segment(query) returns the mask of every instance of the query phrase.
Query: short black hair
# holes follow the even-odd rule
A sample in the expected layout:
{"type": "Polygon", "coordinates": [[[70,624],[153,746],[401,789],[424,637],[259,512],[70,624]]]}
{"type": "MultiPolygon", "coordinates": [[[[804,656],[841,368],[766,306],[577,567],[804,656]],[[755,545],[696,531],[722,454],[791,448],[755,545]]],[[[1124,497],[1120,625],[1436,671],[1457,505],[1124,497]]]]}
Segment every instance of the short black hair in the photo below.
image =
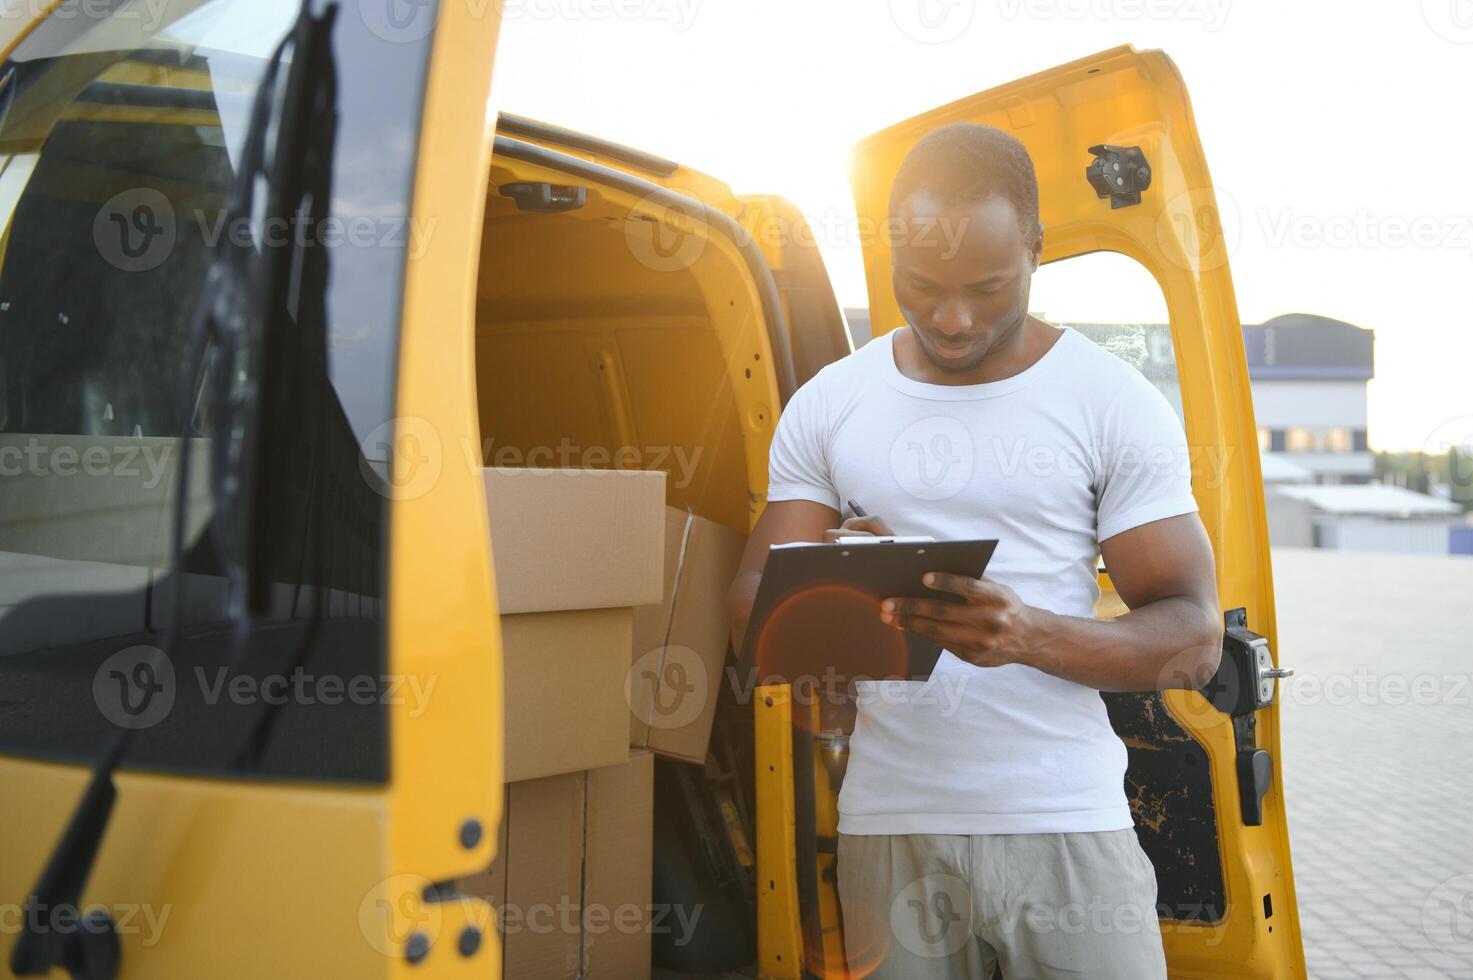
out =
{"type": "Polygon", "coordinates": [[[1032,242],[1040,230],[1037,181],[1034,165],[1024,145],[1012,135],[991,126],[956,121],[931,131],[916,142],[903,160],[891,188],[888,213],[893,221],[904,201],[917,190],[925,190],[937,196],[944,207],[977,203],[995,195],[1009,201],[1017,212],[1025,241],[1032,242]]]}

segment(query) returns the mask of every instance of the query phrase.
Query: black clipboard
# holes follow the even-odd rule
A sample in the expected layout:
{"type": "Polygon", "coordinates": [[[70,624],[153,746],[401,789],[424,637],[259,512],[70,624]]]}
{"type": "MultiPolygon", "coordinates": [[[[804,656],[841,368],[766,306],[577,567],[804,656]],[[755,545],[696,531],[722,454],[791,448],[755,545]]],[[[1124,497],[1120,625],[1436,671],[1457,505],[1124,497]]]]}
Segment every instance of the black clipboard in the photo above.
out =
{"type": "MultiPolygon", "coordinates": [[[[923,586],[921,577],[928,572],[943,572],[980,578],[998,545],[997,539],[974,540],[778,545],[770,549],[743,643],[740,662],[745,668],[762,669],[756,655],[775,611],[825,585],[840,587],[873,599],[873,610],[857,611],[855,618],[873,616],[873,623],[845,622],[845,643],[852,644],[872,636],[874,644],[895,646],[898,630],[878,619],[878,601],[887,597],[920,597],[963,602],[960,597],[923,586]]],[[[914,633],[900,632],[905,644],[904,679],[925,680],[930,676],[942,649],[940,645],[914,633]]]]}

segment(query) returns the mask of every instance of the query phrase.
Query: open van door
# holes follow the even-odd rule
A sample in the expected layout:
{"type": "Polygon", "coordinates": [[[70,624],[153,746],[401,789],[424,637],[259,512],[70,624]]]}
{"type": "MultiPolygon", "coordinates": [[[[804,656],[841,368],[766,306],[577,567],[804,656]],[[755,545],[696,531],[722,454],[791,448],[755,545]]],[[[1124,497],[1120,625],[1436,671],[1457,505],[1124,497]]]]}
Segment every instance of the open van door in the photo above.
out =
{"type": "Polygon", "coordinates": [[[478,438],[473,368],[473,310],[490,139],[486,110],[500,5],[343,3],[332,0],[189,0],[143,11],[141,3],[58,0],[0,23],[0,522],[0,975],[101,977],[497,977],[500,962],[490,906],[459,897],[447,883],[490,864],[501,814],[501,667],[486,511],[479,470],[457,463],[478,438]]]}
{"type": "MultiPolygon", "coordinates": [[[[1182,690],[1107,697],[1113,725],[1129,747],[1128,791],[1142,845],[1156,867],[1164,946],[1173,977],[1298,977],[1304,972],[1281,778],[1274,659],[1278,653],[1268,538],[1249,380],[1218,206],[1181,75],[1165,54],[1124,46],[1016,81],[912,118],[861,141],[855,152],[853,178],[860,228],[884,228],[891,182],[905,154],[922,134],[953,121],[983,123],[1011,132],[1027,146],[1038,172],[1045,263],[1062,265],[1089,253],[1116,252],[1142,265],[1163,291],[1181,410],[1192,455],[1194,492],[1215,552],[1220,600],[1228,625],[1222,669],[1203,693],[1182,690]]],[[[877,334],[904,323],[891,289],[891,253],[882,234],[866,239],[864,255],[871,321],[877,334]]],[[[1102,614],[1122,611],[1102,573],[1102,614]]]]}

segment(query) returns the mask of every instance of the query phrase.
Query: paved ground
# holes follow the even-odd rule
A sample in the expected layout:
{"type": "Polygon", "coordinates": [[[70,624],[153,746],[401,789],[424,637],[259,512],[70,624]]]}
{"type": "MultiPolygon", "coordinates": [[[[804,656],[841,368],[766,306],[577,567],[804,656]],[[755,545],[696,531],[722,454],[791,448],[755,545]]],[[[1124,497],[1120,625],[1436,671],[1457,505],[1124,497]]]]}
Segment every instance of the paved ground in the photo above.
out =
{"type": "Polygon", "coordinates": [[[1302,549],[1275,549],[1273,557],[1282,663],[1298,671],[1283,690],[1284,772],[1298,895],[1309,973],[1315,980],[1349,977],[1473,978],[1473,669],[1473,559],[1340,553],[1302,549]]]}

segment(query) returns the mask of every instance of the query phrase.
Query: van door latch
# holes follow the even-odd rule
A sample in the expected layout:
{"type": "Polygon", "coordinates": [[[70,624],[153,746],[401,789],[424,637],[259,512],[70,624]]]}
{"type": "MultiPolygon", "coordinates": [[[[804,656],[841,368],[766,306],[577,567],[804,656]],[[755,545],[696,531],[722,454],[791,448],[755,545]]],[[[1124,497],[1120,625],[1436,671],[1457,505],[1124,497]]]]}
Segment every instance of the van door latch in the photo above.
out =
{"type": "Polygon", "coordinates": [[[1125,147],[1106,144],[1090,146],[1088,151],[1096,157],[1086,168],[1086,178],[1099,198],[1109,197],[1112,209],[1140,204],[1142,192],[1151,185],[1151,169],[1140,147],[1136,146],[1125,147]]]}
{"type": "Polygon", "coordinates": [[[1262,825],[1262,800],[1272,782],[1273,760],[1270,754],[1256,745],[1256,711],[1275,703],[1277,679],[1293,676],[1293,669],[1276,667],[1266,638],[1249,630],[1246,625],[1246,608],[1226,610],[1222,657],[1217,673],[1199,690],[1217,709],[1231,716],[1234,728],[1241,809],[1246,826],[1262,825]]]}

